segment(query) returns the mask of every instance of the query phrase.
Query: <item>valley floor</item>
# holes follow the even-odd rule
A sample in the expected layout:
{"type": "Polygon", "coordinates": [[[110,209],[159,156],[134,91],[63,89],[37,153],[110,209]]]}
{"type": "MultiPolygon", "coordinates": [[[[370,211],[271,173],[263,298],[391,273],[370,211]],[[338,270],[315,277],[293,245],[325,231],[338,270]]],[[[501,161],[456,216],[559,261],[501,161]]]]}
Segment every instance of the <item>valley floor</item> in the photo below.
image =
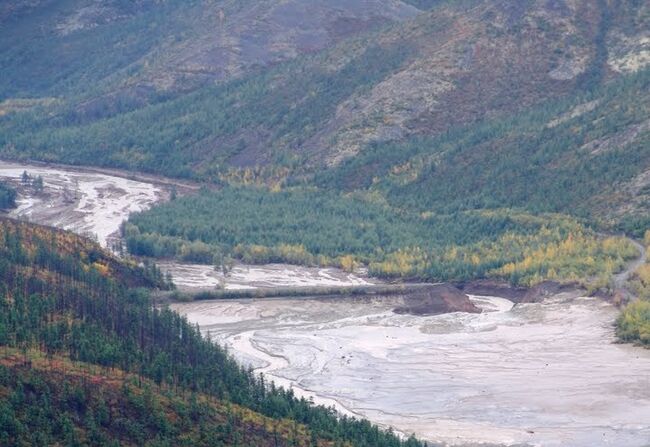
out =
{"type": "Polygon", "coordinates": [[[346,413],[353,413],[407,433],[414,432],[423,439],[455,445],[484,442],[501,445],[582,446],[645,446],[650,435],[650,351],[616,343],[613,326],[617,308],[598,299],[562,294],[541,303],[516,304],[498,297],[471,297],[485,312],[477,315],[456,313],[430,317],[393,314],[394,299],[357,298],[330,300],[253,300],[180,303],[172,306],[216,340],[229,346],[238,359],[280,384],[293,387],[297,393],[313,397],[317,403],[332,404],[346,413]]]}
{"type": "MultiPolygon", "coordinates": [[[[172,305],[216,340],[228,345],[238,358],[274,380],[327,405],[335,405],[340,411],[364,416],[377,423],[433,441],[461,445],[474,442],[486,442],[498,444],[643,446],[650,436],[650,351],[615,343],[613,324],[618,310],[600,300],[564,294],[541,303],[514,305],[501,297],[472,297],[484,314],[456,314],[426,317],[393,314],[394,298],[342,298],[334,302],[316,299],[208,301],[172,305]]],[[[44,191],[38,194],[19,186],[18,208],[11,215],[83,233],[94,233],[105,247],[129,213],[152,206],[169,192],[162,186],[84,170],[54,168],[1,162],[0,176],[18,185],[23,171],[44,177],[44,191]]],[[[372,281],[361,275],[351,275],[335,269],[311,269],[287,266],[236,266],[225,288],[241,288],[310,285],[362,285],[372,281]]],[[[212,267],[163,263],[181,285],[214,287],[222,281],[212,267]]]]}

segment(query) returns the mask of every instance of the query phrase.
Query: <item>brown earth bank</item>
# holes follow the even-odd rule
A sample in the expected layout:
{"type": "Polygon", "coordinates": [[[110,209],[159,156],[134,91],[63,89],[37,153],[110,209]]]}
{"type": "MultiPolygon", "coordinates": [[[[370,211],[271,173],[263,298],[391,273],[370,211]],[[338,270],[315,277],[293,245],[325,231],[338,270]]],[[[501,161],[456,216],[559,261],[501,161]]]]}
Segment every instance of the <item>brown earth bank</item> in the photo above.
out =
{"type": "Polygon", "coordinates": [[[454,312],[479,313],[482,311],[473,304],[467,295],[457,288],[450,284],[442,283],[444,284],[433,284],[429,287],[418,289],[404,296],[404,304],[394,309],[394,312],[400,314],[427,315],[435,315],[454,312]]]}
{"type": "Polygon", "coordinates": [[[622,308],[631,302],[636,298],[631,292],[626,289],[620,288],[622,289],[610,290],[604,290],[600,289],[593,293],[592,296],[603,300],[615,306],[620,309],[622,308]]]}
{"type": "MultiPolygon", "coordinates": [[[[164,291],[155,293],[159,305],[167,305],[172,302],[183,302],[217,300],[263,299],[267,300],[282,299],[338,299],[348,297],[371,297],[380,298],[398,297],[401,301],[394,311],[399,314],[429,316],[455,312],[480,313],[480,309],[473,304],[468,295],[493,296],[507,299],[515,303],[542,303],[545,298],[562,293],[573,293],[584,296],[588,292],[577,283],[561,283],[553,281],[545,281],[530,288],[514,286],[506,282],[485,279],[462,283],[410,283],[372,284],[356,286],[273,287],[229,290],[217,289],[197,289],[195,293],[178,291],[174,292],[164,291]]],[[[611,300],[597,293],[593,295],[611,300]]]]}
{"type": "Polygon", "coordinates": [[[348,298],[397,299],[397,306],[393,311],[399,314],[407,314],[429,316],[456,312],[481,313],[480,309],[473,304],[468,295],[463,292],[453,285],[448,283],[429,284],[425,283],[403,283],[399,284],[372,284],[360,286],[298,287],[275,287],[227,290],[220,289],[206,290],[199,290],[194,293],[178,291],[171,292],[163,291],[156,292],[155,297],[158,305],[167,305],[172,302],[189,302],[196,301],[258,299],[271,300],[294,299],[326,299],[331,300],[348,298]]]}

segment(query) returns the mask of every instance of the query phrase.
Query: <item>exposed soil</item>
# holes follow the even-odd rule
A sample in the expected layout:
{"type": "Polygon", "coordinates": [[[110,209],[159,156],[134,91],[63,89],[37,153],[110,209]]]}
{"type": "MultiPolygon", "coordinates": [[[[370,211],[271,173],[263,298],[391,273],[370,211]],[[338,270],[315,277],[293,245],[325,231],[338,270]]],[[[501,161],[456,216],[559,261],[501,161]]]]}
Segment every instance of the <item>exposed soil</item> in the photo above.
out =
{"type": "Polygon", "coordinates": [[[0,159],[0,167],[18,166],[28,171],[38,168],[42,169],[47,168],[53,171],[66,171],[68,172],[102,174],[139,182],[152,184],[159,187],[168,188],[175,188],[180,195],[198,190],[206,185],[188,180],[173,179],[154,174],[136,171],[128,171],[117,169],[88,166],[75,166],[57,163],[32,160],[26,162],[0,159]]]}
{"type": "Polygon", "coordinates": [[[383,283],[379,280],[368,278],[365,272],[350,273],[334,268],[317,268],[283,264],[253,265],[238,264],[226,275],[209,265],[179,263],[174,261],[162,261],[157,263],[163,272],[170,272],[180,290],[188,292],[195,292],[219,288],[227,290],[279,288],[297,287],[335,287],[364,286],[383,283]]]}
{"type": "Polygon", "coordinates": [[[26,164],[0,161],[0,179],[6,179],[18,189],[17,208],[9,212],[10,217],[28,220],[32,222],[68,230],[95,239],[105,247],[112,248],[119,239],[118,234],[121,223],[127,219],[130,214],[147,209],[155,203],[166,199],[169,191],[153,184],[89,170],[54,168],[41,164],[26,164]],[[23,184],[21,177],[25,171],[32,180],[39,177],[43,178],[43,190],[38,190],[29,183],[23,184]]]}
{"type": "Polygon", "coordinates": [[[474,305],[468,296],[455,287],[449,284],[434,284],[429,287],[416,290],[404,296],[405,304],[394,309],[397,314],[428,315],[436,315],[454,312],[481,313],[480,309],[474,305]]]}

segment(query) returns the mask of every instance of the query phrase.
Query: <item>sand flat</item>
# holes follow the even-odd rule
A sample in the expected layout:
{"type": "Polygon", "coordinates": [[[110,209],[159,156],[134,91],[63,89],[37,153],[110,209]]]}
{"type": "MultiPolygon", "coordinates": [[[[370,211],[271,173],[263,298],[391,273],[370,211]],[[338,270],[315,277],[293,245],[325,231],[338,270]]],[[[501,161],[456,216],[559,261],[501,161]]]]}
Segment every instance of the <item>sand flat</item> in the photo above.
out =
{"type": "Polygon", "coordinates": [[[212,338],[230,346],[237,357],[282,384],[292,386],[308,396],[334,403],[339,410],[362,416],[405,433],[414,432],[427,440],[455,445],[490,443],[502,445],[579,446],[646,446],[650,440],[650,351],[615,343],[613,324],[618,310],[597,299],[559,296],[544,303],[513,306],[508,300],[496,297],[471,297],[486,312],[480,315],[454,314],[426,317],[393,314],[394,299],[353,298],[336,300],[249,300],[174,304],[174,308],[211,333],[212,338]],[[240,315],[239,320],[227,320],[232,315],[240,315]]]}

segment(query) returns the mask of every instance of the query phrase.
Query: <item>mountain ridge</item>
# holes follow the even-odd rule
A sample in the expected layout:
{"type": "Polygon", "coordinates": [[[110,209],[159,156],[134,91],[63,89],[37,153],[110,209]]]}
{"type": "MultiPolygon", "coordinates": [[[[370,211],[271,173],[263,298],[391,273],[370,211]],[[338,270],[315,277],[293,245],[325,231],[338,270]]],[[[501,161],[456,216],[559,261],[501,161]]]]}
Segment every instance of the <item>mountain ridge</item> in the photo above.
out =
{"type": "MultiPolygon", "coordinates": [[[[474,0],[461,2],[438,2],[428,11],[398,15],[392,25],[364,32],[363,27],[351,38],[345,32],[335,33],[341,38],[315,52],[286,63],[264,62],[242,78],[217,87],[203,87],[188,80],[179,92],[167,87],[156,88],[156,68],[145,62],[135,75],[121,75],[125,89],[112,90],[82,98],[59,99],[53,105],[37,104],[43,112],[26,115],[34,122],[25,130],[38,136],[25,142],[12,136],[5,139],[3,147],[40,145],[39,139],[47,139],[55,146],[106,146],[112,156],[101,164],[142,169],[151,165],[151,156],[170,156],[160,152],[181,151],[193,154],[193,165],[184,164],[184,172],[165,171],[174,175],[213,175],[226,169],[297,163],[332,166],[361,152],[371,144],[405,140],[420,135],[434,135],[478,121],[516,113],[550,99],[563,97],[581,88],[640,69],[647,63],[648,8],[628,0],[610,7],[608,2],[553,1],[493,2],[474,0]],[[128,119],[149,133],[170,134],[168,140],[155,143],[139,130],[111,145],[104,135],[128,126],[128,119]],[[139,166],[121,161],[130,155],[139,166]],[[77,133],[87,134],[83,140],[77,133]]],[[[263,9],[257,22],[271,26],[268,17],[276,8],[293,6],[266,1],[256,6],[263,9]]],[[[71,148],[57,155],[32,150],[31,156],[76,162],[71,148]]],[[[174,69],[164,61],[169,51],[154,50],[162,76],[173,76],[174,69]]],[[[348,3],[383,12],[398,3],[376,1],[348,3]]],[[[313,0],[301,14],[314,10],[316,18],[329,17],[320,11],[322,1],[313,0]]],[[[204,57],[211,49],[195,53],[189,46],[182,51],[187,60],[204,57]]],[[[3,102],[5,113],[12,114],[14,98],[3,102]]],[[[320,25],[307,23],[305,28],[314,32],[320,25]]],[[[255,10],[240,5],[243,15],[255,10]]],[[[217,63],[218,69],[226,69],[229,64],[217,63]]],[[[359,18],[366,9],[359,7],[359,18]]],[[[253,36],[258,32],[245,27],[253,36]]],[[[187,37],[192,42],[204,39],[187,37]]]]}

